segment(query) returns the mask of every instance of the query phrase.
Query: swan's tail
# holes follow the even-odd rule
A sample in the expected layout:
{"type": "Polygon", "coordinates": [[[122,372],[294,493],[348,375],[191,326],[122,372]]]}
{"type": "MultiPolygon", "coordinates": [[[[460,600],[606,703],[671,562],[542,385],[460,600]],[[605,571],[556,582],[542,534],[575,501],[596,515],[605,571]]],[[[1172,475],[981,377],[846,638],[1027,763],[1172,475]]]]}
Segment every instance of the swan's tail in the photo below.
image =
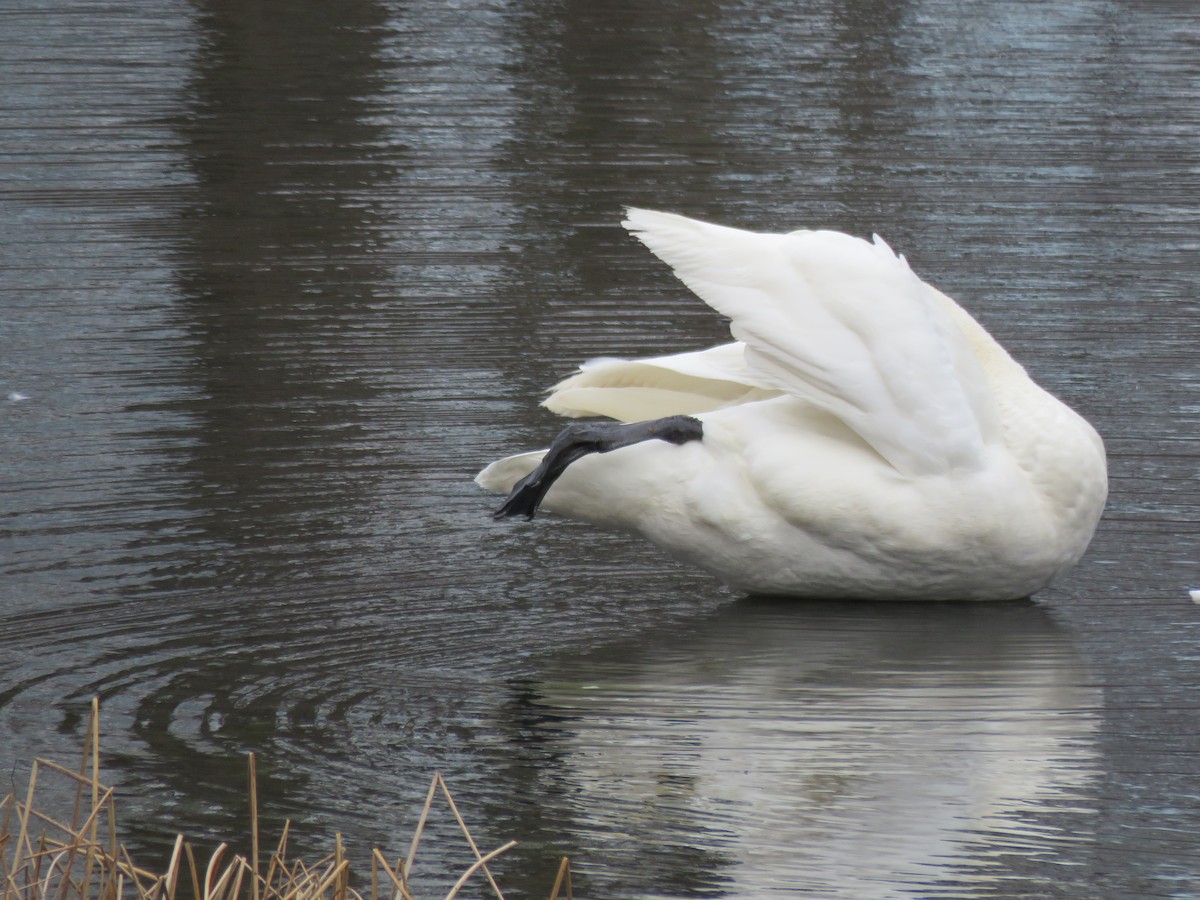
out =
{"type": "Polygon", "coordinates": [[[547,451],[543,449],[506,457],[490,464],[476,476],[475,482],[489,492],[505,495],[510,493],[515,484],[527,476],[536,469],[547,451]]]}

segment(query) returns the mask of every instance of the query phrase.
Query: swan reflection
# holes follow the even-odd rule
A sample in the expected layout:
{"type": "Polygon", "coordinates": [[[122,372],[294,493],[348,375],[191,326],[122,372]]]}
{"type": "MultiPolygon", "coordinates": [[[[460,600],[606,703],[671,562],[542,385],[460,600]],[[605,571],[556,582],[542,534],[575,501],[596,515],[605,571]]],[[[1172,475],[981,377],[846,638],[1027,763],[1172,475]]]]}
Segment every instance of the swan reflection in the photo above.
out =
{"type": "Polygon", "coordinates": [[[543,814],[571,823],[582,845],[596,850],[580,866],[659,895],[718,893],[755,897],[773,889],[854,898],[930,896],[941,888],[969,896],[1005,875],[1004,858],[1052,855],[1079,837],[1066,834],[1062,821],[1084,806],[1096,759],[1092,736],[1101,694],[1045,610],[1028,603],[995,606],[795,604],[744,601],[693,624],[553,661],[522,702],[527,726],[557,763],[543,814]]]}

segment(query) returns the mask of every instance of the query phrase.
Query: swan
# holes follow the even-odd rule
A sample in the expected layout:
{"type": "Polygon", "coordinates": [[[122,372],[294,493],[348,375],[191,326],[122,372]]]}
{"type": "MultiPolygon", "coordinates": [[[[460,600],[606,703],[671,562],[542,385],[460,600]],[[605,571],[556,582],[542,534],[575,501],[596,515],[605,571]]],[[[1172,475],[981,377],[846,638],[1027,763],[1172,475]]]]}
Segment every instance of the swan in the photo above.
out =
{"type": "Polygon", "coordinates": [[[568,424],[549,447],[492,462],[475,479],[483,489],[508,496],[496,518],[551,512],[606,528],[638,533],[672,556],[709,572],[735,589],[753,594],[848,599],[941,600],[1005,600],[1031,596],[1080,560],[1096,527],[1108,493],[1103,441],[1087,421],[1037,384],[960,305],[924,281],[878,235],[869,241],[827,229],[757,234],[672,214],[630,208],[622,224],[709,306],[730,320],[734,343],[650,359],[595,359],[552,388],[543,405],[567,418],[601,417],[568,424]]]}

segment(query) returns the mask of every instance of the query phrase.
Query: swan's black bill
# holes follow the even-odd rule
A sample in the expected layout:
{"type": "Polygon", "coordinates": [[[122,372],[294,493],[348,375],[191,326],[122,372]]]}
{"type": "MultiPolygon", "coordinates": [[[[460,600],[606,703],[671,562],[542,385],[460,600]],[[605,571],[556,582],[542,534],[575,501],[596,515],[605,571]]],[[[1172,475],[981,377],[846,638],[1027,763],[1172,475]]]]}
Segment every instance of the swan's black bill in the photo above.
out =
{"type": "Polygon", "coordinates": [[[496,519],[522,515],[532,520],[547,491],[571,463],[591,453],[603,453],[649,440],[661,440],[677,445],[703,438],[702,422],[689,416],[676,415],[658,419],[628,424],[609,422],[575,422],[564,428],[554,440],[538,467],[515,485],[506,501],[494,514],[496,519]]]}

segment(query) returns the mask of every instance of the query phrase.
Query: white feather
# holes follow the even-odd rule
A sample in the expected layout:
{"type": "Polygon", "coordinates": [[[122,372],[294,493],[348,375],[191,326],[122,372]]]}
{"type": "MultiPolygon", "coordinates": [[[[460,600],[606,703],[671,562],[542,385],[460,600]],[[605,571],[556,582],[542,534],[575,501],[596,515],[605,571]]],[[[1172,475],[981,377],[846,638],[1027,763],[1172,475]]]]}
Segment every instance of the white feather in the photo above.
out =
{"type": "MultiPolygon", "coordinates": [[[[880,238],[870,242],[829,231],[755,234],[666,214],[631,209],[626,225],[706,302],[730,319],[736,342],[708,350],[640,360],[594,360],[553,389],[545,405],[566,416],[601,415],[627,421],[690,413],[702,421],[703,439],[678,445],[652,440],[574,461],[543,498],[544,510],[640,534],[674,555],[752,593],[891,599],[1004,599],[1029,595],[1075,563],[1085,550],[1104,506],[1108,486],[1103,442],[1087,422],[1043,389],[953,300],[920,280],[880,238]]],[[[544,451],[501,459],[477,478],[486,489],[504,493],[536,467],[544,451]]]]}
{"type": "Polygon", "coordinates": [[[779,391],[759,382],[751,375],[745,360],[745,346],[739,342],[695,352],[629,361],[610,358],[592,360],[582,365],[579,372],[556,385],[542,404],[554,412],[566,416],[603,416],[629,422],[678,414],[694,415],[731,405],[779,395],[779,391]]]}
{"type": "Polygon", "coordinates": [[[672,266],[679,278],[712,307],[732,320],[731,333],[746,343],[746,366],[761,382],[808,401],[840,418],[901,472],[910,475],[981,466],[983,445],[995,420],[979,369],[961,332],[956,329],[929,288],[880,240],[873,244],[834,231],[802,231],[789,234],[754,234],[668,214],[631,209],[625,224],[651,251],[672,266]]]}

